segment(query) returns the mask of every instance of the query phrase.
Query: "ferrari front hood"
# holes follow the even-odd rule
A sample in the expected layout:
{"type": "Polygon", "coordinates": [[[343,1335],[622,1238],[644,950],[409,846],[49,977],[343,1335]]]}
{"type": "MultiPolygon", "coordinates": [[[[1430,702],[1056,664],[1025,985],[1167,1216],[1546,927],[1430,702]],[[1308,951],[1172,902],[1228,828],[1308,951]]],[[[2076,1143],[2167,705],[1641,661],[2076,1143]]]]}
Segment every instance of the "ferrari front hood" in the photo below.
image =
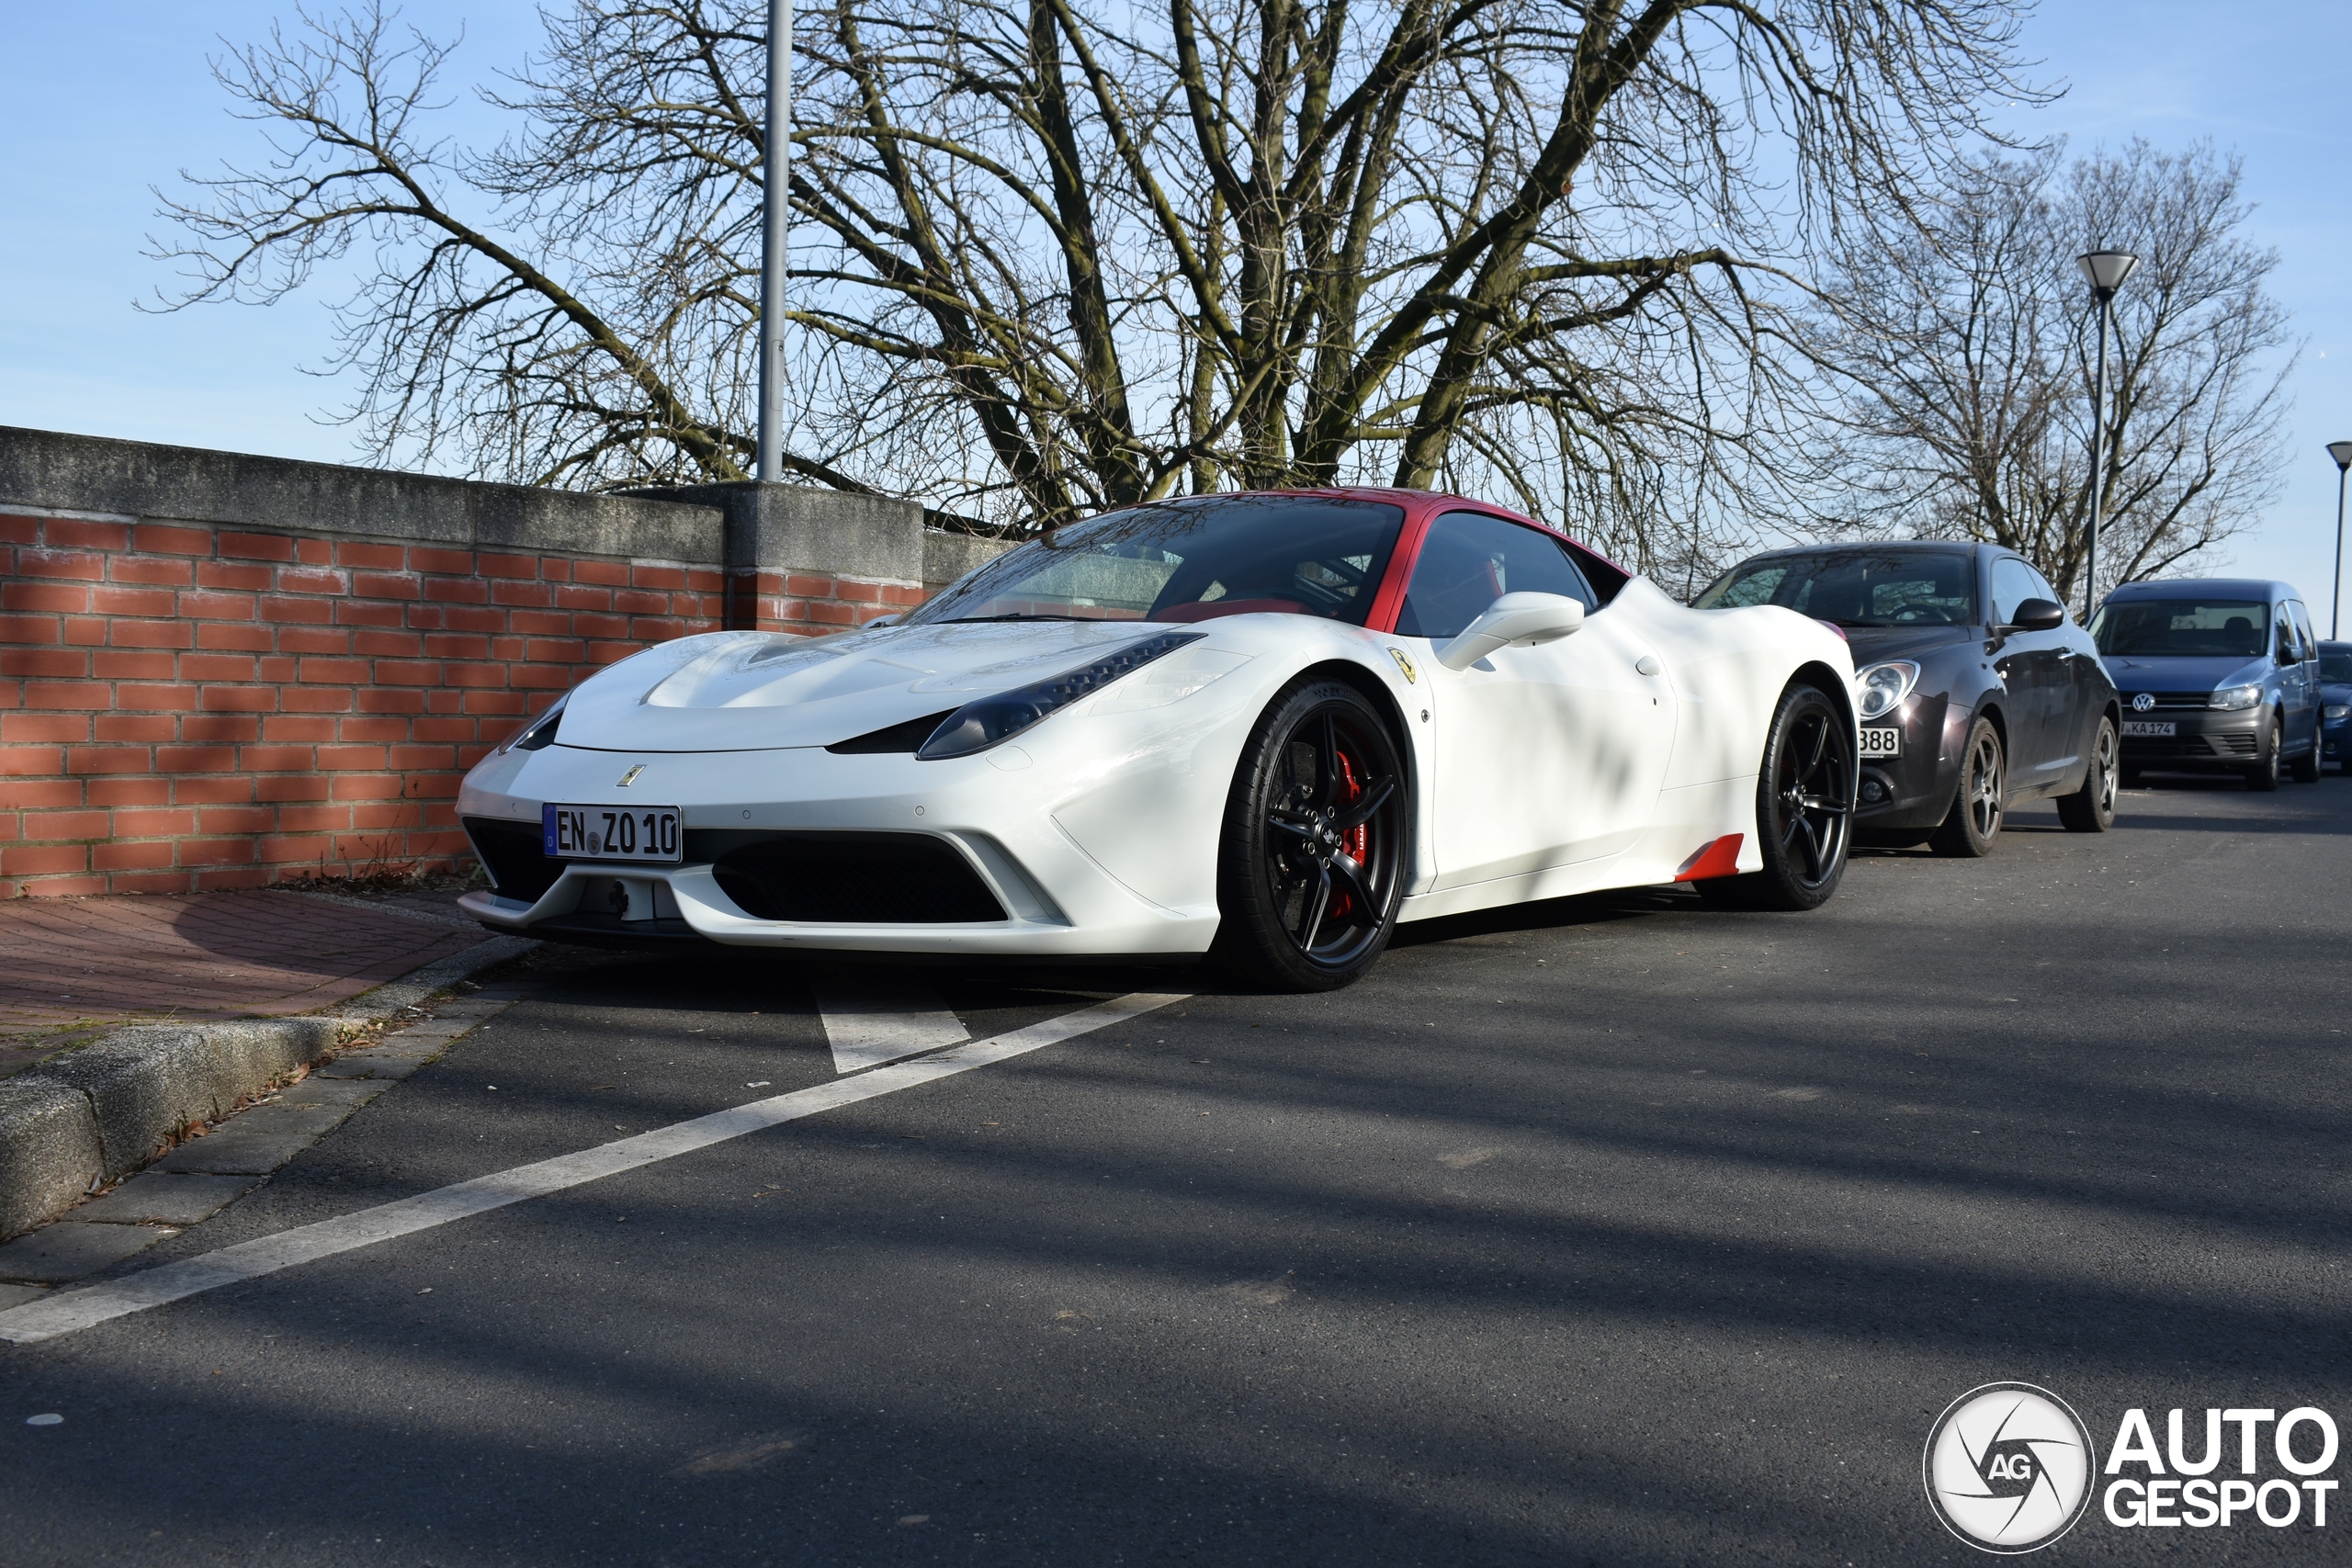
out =
{"type": "Polygon", "coordinates": [[[825,746],[1048,678],[1161,628],[1136,622],[1039,621],[923,625],[878,628],[816,638],[752,632],[707,634],[662,645],[590,678],[572,693],[559,728],[558,743],[575,748],[648,752],[718,751],[825,746]]]}

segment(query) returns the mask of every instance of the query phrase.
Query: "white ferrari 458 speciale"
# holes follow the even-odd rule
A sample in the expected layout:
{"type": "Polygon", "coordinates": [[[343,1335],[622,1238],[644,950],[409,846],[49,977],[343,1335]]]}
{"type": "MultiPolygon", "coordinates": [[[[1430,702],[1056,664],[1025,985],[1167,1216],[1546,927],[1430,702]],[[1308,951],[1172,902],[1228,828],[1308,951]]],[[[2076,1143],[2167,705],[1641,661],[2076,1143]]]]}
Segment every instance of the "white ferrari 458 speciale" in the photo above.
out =
{"type": "Polygon", "coordinates": [[[1858,755],[1849,649],[1834,629],[1781,607],[1693,611],[1544,525],[1487,504],[1416,491],[1348,491],[1212,495],[1137,505],[1059,528],[1012,549],[895,622],[817,638],[745,631],[687,636],[594,674],[470,772],[459,816],[493,883],[462,901],[487,926],[572,941],[675,939],[807,951],[1045,959],[1215,957],[1259,985],[1327,989],[1363,974],[1399,922],[1615,887],[1688,880],[1714,901],[1800,910],[1828,898],[1844,868],[1858,755]]]}

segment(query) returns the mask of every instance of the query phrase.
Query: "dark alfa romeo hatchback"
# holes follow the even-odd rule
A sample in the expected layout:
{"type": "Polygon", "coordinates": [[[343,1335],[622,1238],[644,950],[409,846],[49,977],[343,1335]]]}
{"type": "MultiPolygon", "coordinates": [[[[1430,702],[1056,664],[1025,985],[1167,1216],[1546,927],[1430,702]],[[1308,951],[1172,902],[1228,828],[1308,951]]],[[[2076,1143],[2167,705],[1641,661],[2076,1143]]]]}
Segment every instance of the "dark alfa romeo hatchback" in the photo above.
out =
{"type": "Polygon", "coordinates": [[[2103,832],[2113,821],[2121,717],[2117,694],[2088,634],[2072,621],[2041,574],[2012,551],[1978,544],[1906,543],[1782,549],[1751,558],[1713,583],[1692,604],[1702,609],[1777,604],[1829,623],[1846,635],[1853,654],[1862,763],[1854,820],[1858,842],[1885,846],[1928,843],[1939,853],[1973,857],[1989,852],[2012,805],[2053,796],[2067,829],[2103,832]]]}

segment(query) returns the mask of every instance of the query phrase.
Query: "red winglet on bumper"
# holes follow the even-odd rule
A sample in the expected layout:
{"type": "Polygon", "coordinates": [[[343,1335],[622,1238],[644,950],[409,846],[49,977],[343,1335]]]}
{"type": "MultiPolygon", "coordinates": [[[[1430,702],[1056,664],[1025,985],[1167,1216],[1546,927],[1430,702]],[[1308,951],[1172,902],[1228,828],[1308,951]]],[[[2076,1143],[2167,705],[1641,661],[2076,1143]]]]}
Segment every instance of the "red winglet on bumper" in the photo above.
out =
{"type": "Polygon", "coordinates": [[[1737,862],[1744,835],[1735,833],[1721,837],[1705,845],[1683,864],[1674,879],[1678,882],[1688,882],[1738,874],[1737,862]]]}

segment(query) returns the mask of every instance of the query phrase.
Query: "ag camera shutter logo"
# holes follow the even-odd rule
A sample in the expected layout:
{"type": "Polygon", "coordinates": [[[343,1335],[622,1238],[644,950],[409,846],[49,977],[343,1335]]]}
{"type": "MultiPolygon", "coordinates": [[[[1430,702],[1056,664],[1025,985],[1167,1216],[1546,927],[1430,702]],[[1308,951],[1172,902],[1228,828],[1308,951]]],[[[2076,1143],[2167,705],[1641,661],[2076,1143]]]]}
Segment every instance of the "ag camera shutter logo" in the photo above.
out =
{"type": "Polygon", "coordinates": [[[1964,1543],[1995,1554],[2020,1554],[2039,1550],[2060,1539],[2082,1517],[2090,1501],[2097,1460],[2087,1429],[2074,1411],[2053,1393],[2030,1384],[2000,1382],[1973,1389],[1953,1402],[1932,1427],[1923,1456],[1923,1477],[1928,1499],[1939,1521],[1964,1543]]]}

